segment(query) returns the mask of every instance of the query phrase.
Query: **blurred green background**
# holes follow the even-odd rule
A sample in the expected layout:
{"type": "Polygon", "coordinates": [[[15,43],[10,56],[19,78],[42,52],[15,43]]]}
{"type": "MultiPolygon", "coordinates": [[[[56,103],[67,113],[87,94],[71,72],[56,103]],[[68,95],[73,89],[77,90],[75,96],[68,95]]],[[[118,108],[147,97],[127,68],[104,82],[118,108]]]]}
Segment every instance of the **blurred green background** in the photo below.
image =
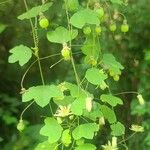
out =
{"type": "MultiPolygon", "coordinates": [[[[129,150],[150,150],[150,8],[149,10],[150,0],[129,0],[128,6],[118,9],[126,15],[130,27],[130,31],[124,35],[118,31],[114,34],[107,31],[106,32],[101,40],[102,49],[113,53],[125,68],[119,82],[115,83],[111,81],[109,83],[111,90],[115,93],[126,91],[136,91],[141,92],[147,104],[143,106],[139,105],[135,94],[125,94],[121,96],[124,100],[124,106],[118,108],[117,115],[121,121],[125,124],[126,128],[129,128],[132,123],[141,124],[145,127],[145,132],[139,135],[138,134],[132,137],[127,143],[129,150]]],[[[29,22],[27,21],[21,21],[17,19],[17,16],[23,13],[25,9],[23,1],[17,0],[7,0],[9,1],[0,0],[0,150],[33,150],[37,143],[44,140],[38,133],[43,120],[42,116],[50,114],[49,107],[41,108],[36,105],[37,104],[32,105],[24,115],[27,125],[25,132],[19,133],[16,128],[17,123],[21,112],[27,104],[21,103],[20,86],[20,82],[23,74],[28,66],[28,64],[21,68],[17,63],[13,64],[8,64],[9,49],[21,43],[30,47],[33,46],[29,22]]],[[[74,82],[72,66],[70,64],[63,62],[51,69],[48,68],[61,58],[58,56],[42,61],[43,72],[47,83],[59,83],[65,80],[74,82]]],[[[67,20],[62,16],[66,14],[62,6],[63,0],[55,0],[51,9],[47,12],[45,14],[50,21],[50,28],[54,29],[58,24],[65,25],[67,20]]],[[[41,57],[60,52],[61,48],[59,45],[50,44],[45,37],[46,31],[39,29],[40,46],[42,50],[41,53],[41,57]]],[[[24,86],[27,88],[31,86],[41,84],[38,66],[34,65],[25,79],[24,86]]],[[[96,145],[100,145],[107,141],[106,133],[101,134],[95,141],[96,145]]],[[[74,56],[77,64],[78,72],[82,74],[80,70],[80,59],[82,55],[78,54],[74,56]]],[[[41,4],[41,0],[30,0],[27,4],[31,7],[41,4]]],[[[74,42],[79,45],[78,41],[82,41],[83,37],[78,37],[78,40],[74,42]]],[[[73,49],[74,52],[81,50],[78,47],[73,49]]],[[[84,5],[85,0],[80,0],[80,4],[84,5]]],[[[104,24],[104,28],[108,28],[108,23],[104,24]]],[[[126,136],[128,137],[130,133],[126,132],[126,136]]]]}

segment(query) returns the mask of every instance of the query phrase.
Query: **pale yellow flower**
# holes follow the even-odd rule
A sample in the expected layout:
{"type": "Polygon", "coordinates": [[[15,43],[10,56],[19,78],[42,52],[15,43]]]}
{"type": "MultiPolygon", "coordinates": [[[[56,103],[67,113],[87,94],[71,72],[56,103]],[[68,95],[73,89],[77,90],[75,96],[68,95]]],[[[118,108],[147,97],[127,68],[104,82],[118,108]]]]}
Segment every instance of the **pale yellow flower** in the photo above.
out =
{"type": "Polygon", "coordinates": [[[62,106],[60,105],[55,114],[54,115],[54,116],[59,117],[64,117],[68,116],[72,114],[70,111],[71,105],[66,106],[62,106]]]}
{"type": "Polygon", "coordinates": [[[140,105],[144,105],[145,103],[145,102],[141,94],[138,94],[137,97],[140,105]]]}
{"type": "Polygon", "coordinates": [[[91,97],[87,97],[86,100],[86,110],[89,112],[91,112],[92,108],[92,104],[93,106],[92,102],[93,98],[91,97]]]}
{"type": "Polygon", "coordinates": [[[103,145],[102,144],[103,150],[118,150],[117,145],[117,138],[116,137],[112,137],[112,144],[109,140],[107,144],[103,145]]]}
{"type": "Polygon", "coordinates": [[[133,125],[135,124],[131,125],[130,131],[131,130],[135,132],[144,132],[144,127],[137,125],[133,125]]]}

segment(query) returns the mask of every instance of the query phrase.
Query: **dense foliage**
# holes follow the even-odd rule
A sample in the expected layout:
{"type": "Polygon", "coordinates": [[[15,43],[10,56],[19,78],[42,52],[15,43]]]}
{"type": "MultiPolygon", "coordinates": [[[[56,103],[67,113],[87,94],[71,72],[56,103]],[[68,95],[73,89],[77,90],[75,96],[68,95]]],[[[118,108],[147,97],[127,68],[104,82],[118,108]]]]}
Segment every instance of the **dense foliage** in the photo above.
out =
{"type": "Polygon", "coordinates": [[[0,150],[57,150],[94,150],[98,149],[111,150],[121,150],[125,149],[146,150],[150,149],[150,104],[149,100],[150,92],[150,72],[149,66],[150,64],[150,25],[149,0],[41,0],[25,0],[21,1],[17,0],[5,0],[0,2],[0,74],[1,78],[0,83],[0,150]]]}

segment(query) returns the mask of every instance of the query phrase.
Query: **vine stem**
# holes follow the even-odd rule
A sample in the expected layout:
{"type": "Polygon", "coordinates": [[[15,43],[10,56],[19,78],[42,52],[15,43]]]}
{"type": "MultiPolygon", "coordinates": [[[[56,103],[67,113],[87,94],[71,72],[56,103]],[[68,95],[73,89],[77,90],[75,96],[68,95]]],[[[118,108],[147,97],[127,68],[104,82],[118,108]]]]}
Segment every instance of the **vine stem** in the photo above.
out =
{"type": "Polygon", "coordinates": [[[121,143],[126,141],[133,137],[136,133],[135,131],[134,133],[129,136],[128,138],[124,139],[117,143],[120,144],[121,144],[121,143]]]}
{"type": "MultiPolygon", "coordinates": [[[[35,48],[36,48],[37,51],[38,49],[37,53],[37,60],[35,61],[32,63],[26,71],[24,75],[23,76],[21,83],[21,88],[23,88],[23,81],[25,77],[25,76],[30,69],[34,64],[36,61],[38,61],[39,68],[40,72],[41,80],[42,80],[42,84],[45,85],[44,79],[41,66],[39,55],[38,50],[39,52],[38,46],[38,42],[37,27],[37,18],[35,18],[35,28],[32,21],[32,19],[29,19],[32,31],[32,34],[35,48]]],[[[26,106],[25,108],[22,112],[20,116],[21,121],[23,116],[23,115],[28,108],[34,103],[34,101],[32,102],[28,105],[27,104],[27,108],[26,106]]],[[[24,4],[27,12],[29,10],[28,7],[27,2],[28,1],[24,0],[24,4]]]]}
{"type": "Polygon", "coordinates": [[[117,95],[130,94],[140,94],[138,92],[134,91],[125,91],[127,92],[122,92],[114,94],[112,95],[117,95]]]}
{"type": "MultiPolygon", "coordinates": [[[[74,59],[72,53],[72,49],[71,52],[71,61],[75,75],[76,81],[79,88],[80,86],[80,80],[78,75],[77,72],[75,65],[74,59]]],[[[70,41],[69,42],[71,48],[72,43],[71,45],[71,40],[72,30],[70,24],[69,14],[68,11],[66,1],[65,2],[65,6],[67,19],[68,23],[68,27],[70,35],[70,41]]]]}

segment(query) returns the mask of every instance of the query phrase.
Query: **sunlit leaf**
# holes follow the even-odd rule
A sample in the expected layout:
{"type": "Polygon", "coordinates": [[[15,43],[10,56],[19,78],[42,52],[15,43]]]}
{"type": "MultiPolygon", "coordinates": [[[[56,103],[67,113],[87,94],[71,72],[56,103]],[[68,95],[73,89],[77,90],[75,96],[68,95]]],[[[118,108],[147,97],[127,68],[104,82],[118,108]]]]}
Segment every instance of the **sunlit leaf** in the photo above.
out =
{"type": "Polygon", "coordinates": [[[37,104],[42,107],[46,106],[49,102],[52,97],[63,97],[63,92],[61,91],[60,90],[57,86],[53,85],[44,85],[46,86],[40,85],[42,86],[38,86],[30,87],[22,96],[22,100],[23,102],[27,102],[33,99],[34,99],[37,104]]]}
{"type": "Polygon", "coordinates": [[[61,26],[58,27],[54,30],[56,31],[50,31],[47,33],[47,37],[50,42],[57,43],[61,43],[62,44],[67,42],[75,38],[78,34],[78,30],[72,30],[70,35],[70,33],[67,29],[61,26]]]}
{"type": "Polygon", "coordinates": [[[47,118],[44,120],[45,124],[41,129],[40,132],[41,135],[46,136],[48,137],[48,141],[51,143],[55,143],[56,142],[60,139],[63,129],[59,123],[58,125],[58,122],[53,118],[47,118]]]}
{"type": "Polygon", "coordinates": [[[75,140],[78,140],[83,137],[84,138],[89,139],[93,139],[94,135],[94,133],[98,131],[99,129],[99,125],[98,125],[95,123],[85,123],[87,124],[82,124],[78,126],[73,130],[72,135],[75,140]]]}
{"type": "Polygon", "coordinates": [[[22,45],[20,45],[15,47],[9,51],[11,54],[8,59],[9,64],[10,63],[14,63],[18,61],[19,61],[19,65],[22,66],[28,62],[32,56],[32,52],[31,49],[26,46],[22,45]]]}
{"type": "Polygon", "coordinates": [[[111,125],[110,127],[112,131],[111,134],[114,136],[120,136],[124,134],[125,134],[125,128],[123,124],[119,122],[116,123],[111,125]]]}
{"type": "Polygon", "coordinates": [[[45,141],[41,143],[40,143],[36,146],[34,150],[51,150],[49,149],[54,150],[52,149],[59,150],[55,147],[57,147],[57,144],[55,143],[51,144],[49,141],[45,141]]]}
{"type": "Polygon", "coordinates": [[[47,11],[52,5],[52,3],[50,2],[45,4],[44,4],[34,7],[26,12],[19,16],[18,15],[18,19],[22,20],[27,19],[29,19],[37,16],[41,13],[47,11]]]}
{"type": "Polygon", "coordinates": [[[96,68],[91,68],[86,71],[86,75],[85,76],[87,80],[91,83],[95,85],[100,85],[106,78],[107,80],[107,75],[102,71],[104,70],[100,70],[96,68]]]}
{"type": "Polygon", "coordinates": [[[109,123],[115,123],[116,121],[116,116],[113,110],[108,107],[109,106],[104,105],[100,105],[100,108],[104,116],[104,118],[106,118],[107,119],[109,123]]]}
{"type": "Polygon", "coordinates": [[[74,149],[76,150],[96,150],[96,146],[92,144],[86,143],[85,144],[79,145],[79,146],[74,149]]]}
{"type": "Polygon", "coordinates": [[[108,94],[102,94],[100,98],[102,101],[107,103],[114,107],[119,104],[122,105],[123,103],[123,101],[119,98],[115,96],[108,94]]]}
{"type": "Polygon", "coordinates": [[[81,29],[85,24],[93,24],[98,25],[100,22],[96,13],[96,12],[90,9],[85,9],[81,10],[74,14],[70,19],[70,23],[74,26],[81,29]]]}

